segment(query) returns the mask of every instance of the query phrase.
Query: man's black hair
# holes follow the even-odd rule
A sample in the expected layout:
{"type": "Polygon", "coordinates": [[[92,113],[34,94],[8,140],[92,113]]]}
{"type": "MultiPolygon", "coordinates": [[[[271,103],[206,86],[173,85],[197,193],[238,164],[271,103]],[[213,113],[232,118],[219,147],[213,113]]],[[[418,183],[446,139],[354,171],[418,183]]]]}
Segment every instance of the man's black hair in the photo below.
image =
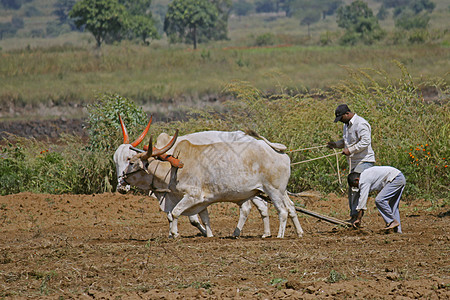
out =
{"type": "Polygon", "coordinates": [[[351,172],[348,176],[347,178],[349,186],[353,186],[353,185],[355,181],[355,180],[360,178],[360,173],[356,172],[351,172]]]}

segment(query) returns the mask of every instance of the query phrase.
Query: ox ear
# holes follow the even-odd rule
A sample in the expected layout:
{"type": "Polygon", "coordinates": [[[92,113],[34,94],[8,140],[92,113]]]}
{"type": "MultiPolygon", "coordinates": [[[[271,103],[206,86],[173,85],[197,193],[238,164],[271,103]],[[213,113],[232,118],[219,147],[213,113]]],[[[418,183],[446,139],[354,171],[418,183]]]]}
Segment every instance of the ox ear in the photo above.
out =
{"type": "MultiPolygon", "coordinates": [[[[152,154],[152,156],[158,156],[163,154],[172,148],[175,143],[178,136],[178,129],[177,129],[174,135],[169,143],[164,147],[160,149],[155,148],[152,154]]],[[[151,144],[150,146],[149,144],[149,150],[150,148],[151,144]]]]}
{"type": "Polygon", "coordinates": [[[137,147],[142,141],[145,137],[149,130],[152,122],[152,117],[154,116],[151,116],[149,121],[146,127],[139,137],[133,142],[131,144],[133,147],[137,147]]]}
{"type": "Polygon", "coordinates": [[[128,144],[129,142],[129,137],[127,131],[127,130],[123,121],[119,113],[118,114],[119,120],[120,122],[123,135],[124,140],[123,143],[124,144],[128,144]]]}
{"type": "Polygon", "coordinates": [[[153,151],[152,142],[152,136],[150,136],[150,138],[148,148],[146,153],[141,156],[142,161],[143,160],[148,160],[151,156],[152,158],[152,149],[153,151]]]}

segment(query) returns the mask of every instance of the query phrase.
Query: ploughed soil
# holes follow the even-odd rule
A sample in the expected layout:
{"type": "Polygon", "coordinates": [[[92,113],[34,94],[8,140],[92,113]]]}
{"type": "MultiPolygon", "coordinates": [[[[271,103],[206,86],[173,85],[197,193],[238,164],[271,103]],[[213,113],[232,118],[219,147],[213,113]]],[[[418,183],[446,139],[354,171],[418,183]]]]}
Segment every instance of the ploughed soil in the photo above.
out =
{"type": "MultiPolygon", "coordinates": [[[[239,239],[230,238],[238,219],[238,206],[230,203],[218,203],[209,208],[214,238],[199,237],[197,229],[191,226],[186,217],[180,217],[180,239],[168,239],[168,223],[156,200],[147,196],[111,194],[75,195],[55,195],[22,193],[0,197],[0,298],[15,299],[29,298],[40,299],[316,299],[320,298],[341,299],[450,299],[450,220],[448,206],[423,200],[401,203],[403,234],[386,233],[382,228],[384,224],[374,205],[373,199],[369,200],[369,208],[363,220],[363,229],[357,230],[333,225],[298,212],[305,234],[301,239],[296,237],[290,220],[284,239],[271,238],[261,239],[262,223],[257,211],[254,207],[239,239]]],[[[319,195],[315,192],[311,198],[292,198],[298,205],[303,204],[311,210],[342,219],[347,218],[347,201],[344,195],[319,195]]],[[[278,221],[275,209],[270,206],[272,235],[277,236],[278,221]]]]}

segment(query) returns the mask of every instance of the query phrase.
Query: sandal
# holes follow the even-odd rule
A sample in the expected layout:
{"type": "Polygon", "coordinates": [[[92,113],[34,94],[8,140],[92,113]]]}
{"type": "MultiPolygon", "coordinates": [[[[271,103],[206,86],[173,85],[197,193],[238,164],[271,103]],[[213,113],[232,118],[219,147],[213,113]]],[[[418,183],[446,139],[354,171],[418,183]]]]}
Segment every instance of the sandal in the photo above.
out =
{"type": "Polygon", "coordinates": [[[397,221],[395,220],[393,221],[386,225],[387,226],[383,229],[385,230],[394,229],[398,227],[399,225],[400,227],[400,223],[397,221]]]}

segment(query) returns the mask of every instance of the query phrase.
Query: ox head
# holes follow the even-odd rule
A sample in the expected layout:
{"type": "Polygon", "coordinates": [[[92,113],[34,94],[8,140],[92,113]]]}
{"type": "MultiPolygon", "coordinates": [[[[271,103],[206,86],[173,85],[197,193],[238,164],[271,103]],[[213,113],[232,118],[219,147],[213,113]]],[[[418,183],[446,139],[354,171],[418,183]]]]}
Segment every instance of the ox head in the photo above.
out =
{"type": "Polygon", "coordinates": [[[123,177],[124,172],[128,165],[129,159],[141,151],[133,147],[137,147],[142,141],[145,137],[149,130],[150,126],[152,122],[152,116],[150,119],[147,126],[141,134],[136,140],[131,143],[129,141],[129,137],[124,122],[119,114],[119,120],[121,125],[123,136],[123,143],[118,147],[113,156],[116,167],[117,178],[118,182],[117,187],[117,191],[123,194],[127,193],[130,189],[130,185],[124,182],[123,177]]]}
{"type": "Polygon", "coordinates": [[[149,145],[147,151],[135,155],[129,159],[127,167],[124,172],[123,180],[127,183],[141,189],[146,190],[158,191],[158,188],[154,186],[155,180],[155,175],[157,178],[157,171],[164,169],[164,167],[160,167],[161,162],[170,168],[172,163],[160,161],[160,157],[162,156],[173,147],[178,136],[178,130],[176,130],[175,134],[166,146],[165,146],[160,149],[152,146],[152,137],[150,137],[149,145]]]}

